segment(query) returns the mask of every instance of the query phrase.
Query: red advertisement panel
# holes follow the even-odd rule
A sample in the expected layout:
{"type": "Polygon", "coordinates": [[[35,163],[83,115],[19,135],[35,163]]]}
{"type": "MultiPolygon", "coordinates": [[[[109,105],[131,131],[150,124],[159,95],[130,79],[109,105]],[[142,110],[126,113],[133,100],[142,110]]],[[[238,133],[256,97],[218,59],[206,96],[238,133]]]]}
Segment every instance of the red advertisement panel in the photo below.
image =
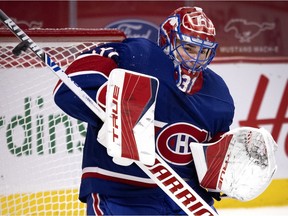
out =
{"type": "Polygon", "coordinates": [[[198,6],[203,8],[205,13],[210,17],[216,27],[217,39],[219,45],[217,57],[234,57],[238,56],[251,57],[282,57],[288,58],[288,31],[285,23],[288,18],[288,3],[284,1],[186,1],[37,1],[0,1],[0,7],[2,10],[23,26],[37,28],[65,28],[69,27],[86,28],[117,28],[123,30],[128,37],[145,37],[157,42],[158,27],[169,14],[178,7],[185,6],[198,6]]]}

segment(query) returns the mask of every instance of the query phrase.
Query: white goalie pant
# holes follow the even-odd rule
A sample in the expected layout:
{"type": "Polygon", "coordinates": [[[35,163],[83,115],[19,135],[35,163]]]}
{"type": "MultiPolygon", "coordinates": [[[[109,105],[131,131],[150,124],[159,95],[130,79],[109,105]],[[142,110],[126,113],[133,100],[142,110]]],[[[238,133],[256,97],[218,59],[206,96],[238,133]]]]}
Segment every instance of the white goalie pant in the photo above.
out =
{"type": "Polygon", "coordinates": [[[269,185],[275,172],[277,167],[274,153],[277,149],[277,145],[269,132],[262,128],[259,129],[250,127],[240,127],[225,133],[220,140],[214,143],[205,144],[195,143],[191,143],[190,145],[196,168],[199,181],[202,187],[212,191],[225,193],[229,197],[243,201],[247,201],[255,198],[261,194],[269,185]]]}

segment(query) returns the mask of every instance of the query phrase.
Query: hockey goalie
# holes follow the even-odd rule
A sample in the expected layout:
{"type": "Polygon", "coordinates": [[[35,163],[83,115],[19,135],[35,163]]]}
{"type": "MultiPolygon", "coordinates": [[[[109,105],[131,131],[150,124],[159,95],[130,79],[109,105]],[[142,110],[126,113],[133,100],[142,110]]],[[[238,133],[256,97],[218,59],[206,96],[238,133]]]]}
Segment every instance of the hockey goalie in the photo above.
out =
{"type": "MultiPolygon", "coordinates": [[[[104,44],[79,56],[65,71],[83,90],[105,110],[106,118],[101,119],[93,112],[60,81],[54,89],[55,103],[68,115],[88,123],[83,153],[82,175],[79,199],[87,205],[87,214],[129,215],[182,215],[190,213],[198,215],[216,215],[209,209],[214,209],[214,195],[208,191],[213,190],[241,200],[248,200],[258,195],[269,183],[276,168],[272,147],[266,145],[266,136],[252,136],[251,143],[248,134],[246,143],[241,141],[241,136],[235,135],[236,142],[227,140],[234,113],[234,102],[226,84],[220,76],[207,67],[216,54],[215,30],[212,21],[206,16],[201,8],[182,7],[178,9],[160,25],[159,46],[142,38],[129,38],[119,43],[110,43],[104,44]],[[183,210],[157,183],[135,161],[141,161],[148,166],[154,163],[154,156],[162,159],[194,191],[182,197],[187,211],[183,210]],[[189,144],[194,141],[204,148],[198,158],[192,144],[192,155],[189,144]],[[199,144],[216,140],[222,134],[221,145],[204,146],[207,144],[199,144]],[[248,185],[242,185],[245,174],[256,181],[247,181],[248,185]],[[204,203],[210,208],[203,212],[204,203]],[[239,176],[239,170],[247,171],[239,176]],[[250,191],[246,188],[255,188],[255,184],[257,189],[250,191]],[[258,138],[262,140],[257,148],[258,138]],[[141,85],[137,84],[139,78],[141,85]],[[245,191],[250,192],[246,196],[245,191]],[[191,194],[197,194],[199,198],[191,194]]],[[[168,185],[172,187],[172,195],[187,192],[181,181],[173,182],[168,185]]],[[[166,186],[173,177],[169,178],[162,173],[169,172],[165,169],[160,175],[167,178],[162,185],[166,186]]]]}

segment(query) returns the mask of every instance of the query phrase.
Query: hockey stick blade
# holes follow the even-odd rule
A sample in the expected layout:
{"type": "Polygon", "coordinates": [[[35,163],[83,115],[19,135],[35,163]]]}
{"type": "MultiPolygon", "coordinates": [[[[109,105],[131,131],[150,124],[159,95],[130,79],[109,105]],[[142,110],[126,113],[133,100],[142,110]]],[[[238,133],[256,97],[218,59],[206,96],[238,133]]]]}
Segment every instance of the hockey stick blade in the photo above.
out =
{"type": "MultiPolygon", "coordinates": [[[[157,162],[152,166],[147,166],[139,162],[136,163],[163,191],[176,203],[184,210],[187,215],[202,215],[206,216],[211,215],[218,215],[184,180],[163,160],[156,153],[156,158],[157,162]]],[[[13,34],[21,41],[29,41],[29,49],[34,53],[44,62],[46,66],[54,72],[59,78],[69,88],[104,122],[106,116],[104,111],[76,84],[69,77],[39,46],[23,31],[0,9],[0,19],[6,27],[10,29],[13,34]]]]}
{"type": "Polygon", "coordinates": [[[29,42],[27,41],[23,41],[19,43],[12,51],[12,52],[15,56],[19,56],[23,50],[25,52],[29,46],[29,42]]]}

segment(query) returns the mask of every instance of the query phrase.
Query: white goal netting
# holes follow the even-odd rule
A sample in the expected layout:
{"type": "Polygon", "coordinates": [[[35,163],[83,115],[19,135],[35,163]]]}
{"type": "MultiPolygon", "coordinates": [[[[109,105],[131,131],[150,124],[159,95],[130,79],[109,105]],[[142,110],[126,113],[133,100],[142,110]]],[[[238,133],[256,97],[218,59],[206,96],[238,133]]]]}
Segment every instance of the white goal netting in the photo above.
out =
{"type": "MultiPolygon", "coordinates": [[[[81,175],[82,149],[85,137],[85,124],[68,116],[54,104],[52,93],[58,79],[39,59],[29,50],[17,57],[12,55],[12,49],[20,42],[9,32],[1,29],[0,34],[0,159],[0,215],[81,215],[85,214],[85,206],[78,201],[78,191],[81,175]]],[[[117,30],[46,29],[38,30],[26,30],[28,35],[64,69],[81,52],[92,48],[103,42],[120,41],[125,38],[124,34],[117,30]]]]}

